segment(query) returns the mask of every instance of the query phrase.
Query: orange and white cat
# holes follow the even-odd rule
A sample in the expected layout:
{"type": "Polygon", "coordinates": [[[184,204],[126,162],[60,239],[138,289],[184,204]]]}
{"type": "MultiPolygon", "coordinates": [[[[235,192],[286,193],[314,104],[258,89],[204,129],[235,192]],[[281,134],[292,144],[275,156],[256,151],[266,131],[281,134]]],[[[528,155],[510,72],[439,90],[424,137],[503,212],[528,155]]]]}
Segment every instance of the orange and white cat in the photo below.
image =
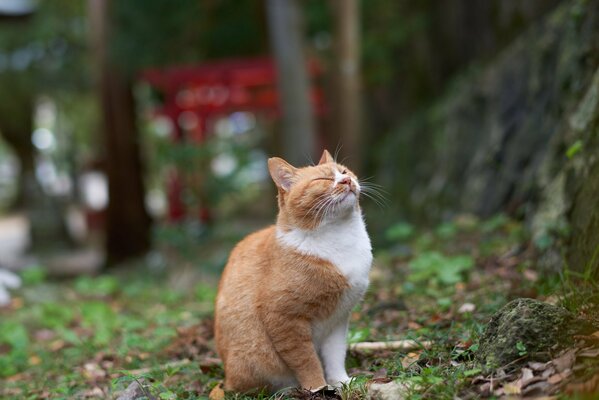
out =
{"type": "Polygon", "coordinates": [[[276,224],[246,237],[233,249],[220,281],[215,310],[215,336],[217,349],[225,367],[225,389],[242,392],[263,387],[271,390],[300,385],[304,388],[317,389],[327,384],[339,385],[350,380],[345,368],[346,340],[350,311],[361,299],[367,288],[372,258],[371,244],[359,205],[360,185],[355,175],[345,167],[335,162],[329,152],[325,150],[318,165],[296,168],[279,158],[268,159],[269,171],[278,189],[279,212],[276,224]]]}

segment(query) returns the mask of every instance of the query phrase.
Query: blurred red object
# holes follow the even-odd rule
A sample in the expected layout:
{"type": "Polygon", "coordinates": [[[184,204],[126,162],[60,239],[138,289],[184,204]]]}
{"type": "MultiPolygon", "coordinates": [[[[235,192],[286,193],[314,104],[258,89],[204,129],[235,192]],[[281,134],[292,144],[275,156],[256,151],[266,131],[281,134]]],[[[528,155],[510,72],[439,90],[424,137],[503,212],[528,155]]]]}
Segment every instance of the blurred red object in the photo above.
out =
{"type": "MultiPolygon", "coordinates": [[[[169,118],[172,123],[171,139],[176,142],[183,140],[201,144],[209,133],[207,128],[211,119],[236,112],[245,111],[253,112],[274,120],[280,116],[279,97],[277,86],[277,72],[273,58],[252,58],[250,59],[234,59],[196,65],[171,67],[162,69],[149,69],[142,72],[141,79],[150,84],[160,102],[153,113],[169,118]]],[[[173,171],[167,184],[170,221],[180,221],[185,217],[186,211],[180,196],[184,188],[177,172],[173,171]]],[[[323,72],[318,63],[313,60],[308,63],[308,70],[312,80],[311,94],[314,111],[318,117],[324,115],[327,111],[322,90],[316,82],[323,72]]],[[[205,206],[200,211],[200,219],[204,222],[210,221],[210,212],[205,206]]]]}

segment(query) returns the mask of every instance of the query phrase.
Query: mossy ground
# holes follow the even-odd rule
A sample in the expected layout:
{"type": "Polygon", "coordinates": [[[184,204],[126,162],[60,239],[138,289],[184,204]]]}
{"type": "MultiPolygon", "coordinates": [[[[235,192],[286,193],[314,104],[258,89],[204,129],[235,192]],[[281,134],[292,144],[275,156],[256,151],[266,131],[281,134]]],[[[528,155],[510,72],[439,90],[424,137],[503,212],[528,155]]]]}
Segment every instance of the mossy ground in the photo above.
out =
{"type": "MultiPolygon", "coordinates": [[[[38,399],[111,398],[134,380],[145,381],[147,395],[162,399],[204,399],[223,377],[222,367],[216,358],[211,337],[212,306],[218,275],[205,272],[221,262],[209,263],[204,256],[169,261],[169,251],[162,251],[169,269],[157,271],[152,258],[124,270],[92,278],[82,277],[72,281],[48,281],[38,269],[25,274],[25,287],[15,294],[14,303],[0,311],[0,398],[38,399]]],[[[557,298],[551,295],[558,287],[555,279],[540,277],[533,267],[533,258],[520,225],[501,216],[486,221],[464,216],[430,230],[418,230],[407,224],[398,223],[377,238],[376,264],[372,273],[372,284],[363,303],[351,316],[350,342],[408,339],[433,342],[432,348],[403,352],[349,353],[347,364],[354,381],[340,393],[343,399],[363,399],[370,381],[399,380],[409,385],[411,398],[450,399],[469,390],[482,371],[474,359],[478,340],[491,315],[511,299],[521,297],[557,298]]],[[[301,393],[280,393],[275,398],[302,397],[301,393]]],[[[214,251],[214,244],[208,243],[198,252],[214,251]]],[[[227,394],[227,398],[245,398],[241,395],[227,394]]]]}

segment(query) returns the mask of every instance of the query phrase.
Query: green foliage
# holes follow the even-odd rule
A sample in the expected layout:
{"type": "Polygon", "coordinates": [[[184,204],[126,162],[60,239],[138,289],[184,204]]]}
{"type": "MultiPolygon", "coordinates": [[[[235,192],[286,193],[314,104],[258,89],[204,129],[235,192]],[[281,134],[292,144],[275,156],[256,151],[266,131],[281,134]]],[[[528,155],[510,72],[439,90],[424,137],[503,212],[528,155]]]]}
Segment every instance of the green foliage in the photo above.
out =
{"type": "Polygon", "coordinates": [[[187,64],[216,58],[253,56],[263,54],[267,46],[266,33],[263,27],[262,9],[263,4],[251,1],[226,0],[215,2],[206,2],[191,0],[178,1],[176,4],[168,0],[133,0],[114,2],[113,12],[115,31],[112,41],[114,59],[126,69],[133,72],[143,68],[177,64],[187,64]]]}
{"type": "Polygon", "coordinates": [[[525,344],[523,342],[519,341],[516,344],[516,348],[518,351],[518,355],[521,356],[525,356],[527,353],[527,348],[525,344]]]}
{"type": "Polygon", "coordinates": [[[387,240],[392,241],[399,241],[409,239],[414,233],[414,227],[410,224],[406,222],[400,222],[395,224],[388,228],[385,232],[385,236],[387,240]]]}
{"type": "Polygon", "coordinates": [[[457,233],[458,232],[458,228],[454,222],[446,222],[441,224],[436,228],[435,232],[437,236],[443,239],[448,239],[454,237],[457,233]]]}
{"type": "Polygon", "coordinates": [[[195,290],[196,298],[200,301],[207,302],[211,302],[215,301],[217,288],[215,285],[209,285],[203,282],[199,282],[196,286],[195,290]]]}
{"type": "Polygon", "coordinates": [[[571,159],[583,149],[583,142],[580,140],[576,140],[566,151],[566,155],[568,159],[571,159]]]}
{"type": "Polygon", "coordinates": [[[38,284],[42,282],[46,279],[47,273],[45,268],[39,265],[34,265],[24,269],[21,273],[22,282],[26,285],[34,285],[38,284]]]}
{"type": "Polygon", "coordinates": [[[90,328],[93,332],[92,344],[100,346],[107,345],[113,337],[116,326],[116,315],[112,309],[105,303],[96,301],[81,303],[81,309],[82,325],[87,328],[90,328]]]}
{"type": "Polygon", "coordinates": [[[485,233],[490,233],[500,229],[504,227],[508,223],[509,219],[505,214],[500,213],[489,219],[485,221],[481,224],[481,231],[485,233]]]}
{"type": "Polygon", "coordinates": [[[474,265],[474,261],[471,256],[465,255],[449,257],[442,254],[436,251],[428,251],[420,254],[412,260],[409,264],[411,274],[409,275],[408,279],[413,282],[421,282],[431,280],[443,285],[451,285],[464,280],[464,273],[472,269],[474,265]]]}
{"type": "Polygon", "coordinates": [[[39,305],[39,312],[40,310],[39,320],[42,326],[53,329],[65,327],[75,318],[75,311],[71,308],[55,302],[45,302],[39,305]]]}
{"type": "Polygon", "coordinates": [[[83,295],[92,296],[109,296],[115,294],[119,289],[119,283],[116,277],[107,275],[94,278],[85,276],[77,279],[74,285],[76,291],[83,295]]]}
{"type": "Polygon", "coordinates": [[[28,334],[26,328],[20,323],[8,320],[10,321],[3,321],[0,325],[0,346],[5,345],[9,347],[8,353],[0,353],[0,377],[4,377],[12,375],[17,372],[27,364],[27,352],[29,344],[28,334]]]}
{"type": "Polygon", "coordinates": [[[360,329],[354,329],[350,330],[348,337],[348,342],[351,343],[356,343],[365,341],[369,338],[370,334],[370,329],[368,328],[364,328],[360,329]]]}

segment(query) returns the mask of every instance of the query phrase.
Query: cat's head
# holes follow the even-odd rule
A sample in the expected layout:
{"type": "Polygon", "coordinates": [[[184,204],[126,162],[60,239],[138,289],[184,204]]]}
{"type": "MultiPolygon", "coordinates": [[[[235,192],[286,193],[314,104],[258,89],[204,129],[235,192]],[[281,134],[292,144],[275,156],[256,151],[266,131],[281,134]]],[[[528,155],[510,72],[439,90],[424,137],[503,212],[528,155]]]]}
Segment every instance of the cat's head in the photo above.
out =
{"type": "Polygon", "coordinates": [[[296,227],[304,229],[313,229],[319,225],[347,217],[352,212],[358,209],[361,188],[356,175],[346,167],[336,162],[326,149],[322,155],[318,165],[296,168],[277,156],[268,160],[268,165],[271,176],[278,189],[279,217],[279,222],[291,227],[296,227]]]}

